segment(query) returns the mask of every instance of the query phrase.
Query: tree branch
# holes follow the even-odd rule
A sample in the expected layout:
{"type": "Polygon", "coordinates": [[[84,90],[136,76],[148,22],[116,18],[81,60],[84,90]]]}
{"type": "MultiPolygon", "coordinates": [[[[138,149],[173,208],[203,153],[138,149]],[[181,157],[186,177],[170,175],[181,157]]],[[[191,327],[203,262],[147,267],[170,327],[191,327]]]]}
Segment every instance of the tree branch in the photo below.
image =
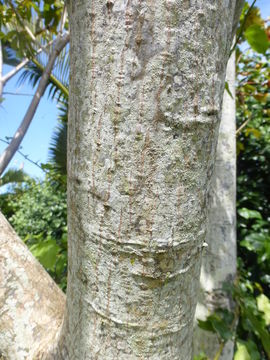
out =
{"type": "MultiPolygon", "coordinates": [[[[3,85],[5,85],[8,80],[9,80],[19,72],[28,62],[32,60],[33,62],[33,59],[27,58],[25,58],[22,62],[15,67],[9,72],[1,78],[3,85]]],[[[44,49],[53,44],[54,41],[51,41],[47,43],[46,46],[40,47],[37,51],[35,55],[35,56],[41,53],[44,49]]]]}
{"type": "Polygon", "coordinates": [[[1,82],[2,82],[4,86],[5,84],[5,83],[18,73],[30,60],[27,58],[25,59],[19,64],[15,67],[9,72],[4,76],[2,77],[1,82]]]}
{"type": "Polygon", "coordinates": [[[236,136],[240,135],[239,134],[248,123],[251,119],[251,117],[249,117],[245,122],[241,124],[241,125],[236,131],[236,136]]]}
{"type": "Polygon", "coordinates": [[[33,118],[41,98],[44,93],[52,70],[57,57],[62,50],[69,41],[69,34],[67,33],[62,36],[58,36],[55,43],[55,47],[49,57],[47,65],[40,80],[38,87],[29,107],[26,113],[22,122],[16,132],[12,140],[7,148],[3,153],[0,158],[0,176],[6,168],[12,158],[19,147],[21,142],[24,137],[33,118]]]}
{"type": "Polygon", "coordinates": [[[60,28],[59,32],[62,33],[63,33],[65,24],[67,17],[67,8],[65,3],[64,6],[61,18],[60,24],[60,28]]]}
{"type": "MultiPolygon", "coordinates": [[[[47,171],[36,161],[32,160],[28,157],[29,156],[23,153],[18,149],[17,152],[25,159],[31,163],[35,165],[39,168],[44,172],[47,173],[47,171]]],[[[6,140],[0,138],[0,141],[9,145],[10,143],[6,140]]]]}
{"type": "MultiPolygon", "coordinates": [[[[69,94],[68,88],[52,74],[50,74],[50,79],[52,83],[56,85],[67,98],[68,98],[69,94]]],[[[43,65],[37,60],[36,59],[32,59],[32,62],[43,72],[45,69],[43,65]]]]}
{"type": "Polygon", "coordinates": [[[49,275],[34,257],[22,241],[16,234],[0,211],[0,280],[1,284],[0,299],[1,306],[0,313],[0,344],[1,356],[6,359],[37,359],[37,352],[41,352],[46,353],[51,345],[55,342],[62,323],[65,301],[65,296],[49,275]]]}
{"type": "MultiPolygon", "coordinates": [[[[236,47],[243,33],[244,27],[246,23],[248,17],[250,13],[256,2],[256,0],[254,0],[252,4],[250,6],[244,18],[243,22],[239,31],[239,33],[233,46],[231,50],[230,49],[230,54],[232,54],[236,47]]],[[[236,27],[238,23],[239,16],[238,11],[239,11],[237,7],[237,11],[238,10],[236,15],[237,15],[237,22],[234,26],[236,31],[236,27]]],[[[240,8],[242,11],[242,6],[240,8]]]]}

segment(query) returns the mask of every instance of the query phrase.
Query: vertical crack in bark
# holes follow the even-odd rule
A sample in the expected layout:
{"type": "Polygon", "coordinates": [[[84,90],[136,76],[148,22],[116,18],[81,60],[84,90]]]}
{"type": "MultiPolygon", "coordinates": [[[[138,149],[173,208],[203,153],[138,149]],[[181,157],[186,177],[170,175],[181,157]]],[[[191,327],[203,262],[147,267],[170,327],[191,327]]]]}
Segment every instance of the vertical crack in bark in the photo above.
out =
{"type": "Polygon", "coordinates": [[[156,128],[159,119],[160,113],[160,99],[161,93],[164,88],[166,85],[166,79],[165,70],[166,64],[167,66],[171,59],[170,47],[171,43],[171,30],[172,32],[170,21],[169,13],[171,9],[171,3],[169,2],[165,2],[166,14],[167,35],[165,49],[162,54],[163,59],[162,64],[161,70],[160,81],[158,89],[155,97],[156,103],[156,109],[154,117],[154,121],[156,128]]]}

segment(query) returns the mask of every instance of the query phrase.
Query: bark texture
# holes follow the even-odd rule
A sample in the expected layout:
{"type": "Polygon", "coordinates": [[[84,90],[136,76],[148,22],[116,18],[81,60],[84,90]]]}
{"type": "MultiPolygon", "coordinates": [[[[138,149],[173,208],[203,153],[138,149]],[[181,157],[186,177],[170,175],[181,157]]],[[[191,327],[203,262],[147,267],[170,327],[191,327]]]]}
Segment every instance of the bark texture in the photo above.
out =
{"type": "MultiPolygon", "coordinates": [[[[201,277],[200,281],[201,285],[199,300],[196,311],[196,318],[204,320],[207,316],[220,307],[232,310],[232,302],[229,297],[221,291],[223,282],[233,282],[236,274],[236,148],[235,125],[235,56],[233,52],[228,62],[226,78],[233,98],[225,91],[223,101],[222,117],[220,126],[216,159],[210,195],[207,235],[206,239],[208,246],[203,253],[202,262],[201,277]]],[[[214,358],[220,347],[220,344],[216,335],[196,328],[194,339],[195,354],[204,351],[210,359],[214,358]]],[[[219,360],[233,360],[234,344],[230,340],[224,347],[219,360]]]]}
{"type": "Polygon", "coordinates": [[[1,213],[0,214],[0,306],[0,358],[10,360],[25,360],[38,359],[40,354],[46,353],[49,347],[54,344],[63,318],[65,300],[65,296],[19,238],[1,213]]]}
{"type": "Polygon", "coordinates": [[[205,237],[205,216],[206,202],[214,161],[226,66],[231,43],[235,12],[239,5],[238,1],[122,0],[69,0],[71,34],[71,62],[68,158],[69,257],[67,304],[58,358],[71,359],[110,359],[187,360],[191,358],[193,317],[197,300],[202,247],[205,237]]]}

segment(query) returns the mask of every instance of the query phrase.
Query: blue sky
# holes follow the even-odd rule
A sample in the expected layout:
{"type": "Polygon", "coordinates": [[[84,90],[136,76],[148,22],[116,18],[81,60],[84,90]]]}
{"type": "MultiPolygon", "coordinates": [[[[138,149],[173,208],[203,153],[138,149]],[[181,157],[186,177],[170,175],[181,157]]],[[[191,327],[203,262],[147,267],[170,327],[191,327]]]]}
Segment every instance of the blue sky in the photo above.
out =
{"type": "MultiPolygon", "coordinates": [[[[57,124],[57,103],[49,100],[46,92],[39,105],[39,106],[26,135],[21,145],[22,147],[21,151],[29,156],[32,160],[45,163],[48,158],[48,149],[52,133],[54,128],[57,124]]],[[[10,137],[14,134],[22,119],[31,101],[32,96],[24,95],[22,94],[34,94],[34,89],[26,83],[22,86],[18,85],[19,74],[10,80],[5,87],[3,96],[5,100],[2,103],[0,109],[0,138],[10,137]],[[4,94],[7,93],[21,94],[19,95],[4,94]]],[[[31,175],[41,177],[44,173],[37,166],[30,163],[17,153],[12,160],[9,167],[18,168],[23,167],[26,172],[31,175]]],[[[0,154],[4,150],[6,146],[4,143],[0,142],[0,154]]],[[[4,71],[10,70],[10,67],[5,66],[4,71]]]]}
{"type": "MultiPolygon", "coordinates": [[[[32,160],[40,162],[46,162],[48,158],[48,149],[52,133],[57,124],[57,107],[56,103],[48,99],[46,92],[41,101],[35,116],[23,141],[21,151],[29,156],[32,160]]],[[[26,83],[22,86],[17,85],[19,74],[8,82],[4,89],[4,93],[8,92],[21,95],[14,95],[4,94],[3,96],[5,99],[0,106],[0,138],[10,137],[14,134],[24,115],[31,100],[31,96],[22,94],[33,94],[34,90],[26,83]]],[[[30,163],[17,153],[12,160],[9,167],[18,168],[23,167],[26,172],[33,176],[41,177],[45,175],[38,167],[30,163]]],[[[270,16],[270,0],[257,0],[256,4],[261,10],[262,17],[266,18],[270,16]]],[[[4,150],[6,145],[0,141],[0,154],[4,150]]],[[[9,67],[4,66],[4,72],[9,70],[9,67]]]]}
{"type": "MultiPolygon", "coordinates": [[[[260,8],[262,16],[264,17],[262,18],[266,18],[270,16],[270,1],[268,0],[257,0],[255,5],[260,8]]],[[[254,1],[249,0],[248,1],[250,4],[254,1]]]]}

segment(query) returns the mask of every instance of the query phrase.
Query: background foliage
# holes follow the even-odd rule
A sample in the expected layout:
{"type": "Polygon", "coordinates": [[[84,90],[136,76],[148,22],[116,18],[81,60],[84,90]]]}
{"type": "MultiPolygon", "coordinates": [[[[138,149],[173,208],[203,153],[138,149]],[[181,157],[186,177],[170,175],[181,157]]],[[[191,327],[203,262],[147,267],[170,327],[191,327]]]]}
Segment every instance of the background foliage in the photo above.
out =
{"type": "Polygon", "coordinates": [[[23,241],[27,244],[32,252],[39,260],[64,291],[66,287],[67,263],[67,226],[66,219],[67,215],[66,194],[65,188],[61,183],[54,181],[48,176],[42,181],[37,180],[26,177],[22,184],[14,183],[9,187],[8,191],[0,196],[0,204],[1,210],[6,216],[23,241]]]}

